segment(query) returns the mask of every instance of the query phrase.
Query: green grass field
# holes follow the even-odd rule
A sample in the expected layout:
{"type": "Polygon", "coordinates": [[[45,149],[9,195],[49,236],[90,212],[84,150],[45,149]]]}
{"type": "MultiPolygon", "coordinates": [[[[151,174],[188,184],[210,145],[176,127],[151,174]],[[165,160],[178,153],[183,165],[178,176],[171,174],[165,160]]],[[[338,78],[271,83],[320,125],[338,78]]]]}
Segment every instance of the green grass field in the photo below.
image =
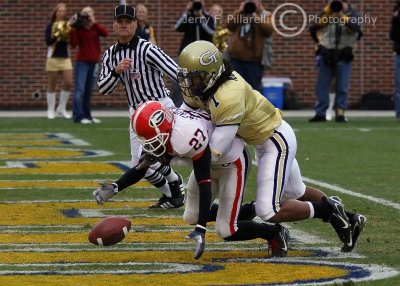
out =
{"type": "MultiPolygon", "coordinates": [[[[218,238],[210,224],[206,252],[200,261],[192,260],[193,244],[183,239],[193,227],[185,225],[181,217],[183,210],[147,210],[148,206],[160,196],[155,189],[141,187],[131,187],[103,206],[98,206],[90,195],[100,180],[116,180],[123,171],[120,166],[130,161],[128,130],[129,118],[102,118],[102,124],[90,125],[74,124],[71,120],[56,119],[51,121],[44,118],[1,118],[0,135],[0,285],[132,285],[232,285],[236,284],[279,285],[304,285],[308,283],[346,285],[400,285],[400,246],[397,240],[400,229],[398,218],[400,214],[400,124],[391,118],[351,118],[347,125],[332,122],[309,124],[305,118],[286,118],[296,132],[298,143],[297,156],[305,181],[331,195],[339,195],[349,211],[355,209],[366,216],[368,221],[355,249],[349,256],[340,252],[341,245],[331,226],[316,219],[286,224],[291,231],[289,258],[280,260],[270,258],[262,241],[227,243],[218,238]],[[87,241],[87,234],[94,224],[109,215],[122,215],[131,219],[133,227],[126,239],[115,246],[103,248],[92,245],[87,241]]],[[[255,199],[255,167],[253,167],[247,186],[245,201],[255,199]]],[[[187,179],[190,169],[176,168],[187,179]]]]}

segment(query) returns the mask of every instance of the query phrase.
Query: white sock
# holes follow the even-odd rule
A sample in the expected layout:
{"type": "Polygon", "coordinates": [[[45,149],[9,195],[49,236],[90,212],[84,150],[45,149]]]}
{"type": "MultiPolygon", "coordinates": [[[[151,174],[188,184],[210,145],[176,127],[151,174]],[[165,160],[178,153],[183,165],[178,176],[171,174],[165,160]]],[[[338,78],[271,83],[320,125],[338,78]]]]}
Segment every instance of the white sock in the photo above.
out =
{"type": "Polygon", "coordinates": [[[164,185],[158,188],[162,193],[168,197],[172,197],[168,183],[165,183],[164,185]]]}
{"type": "Polygon", "coordinates": [[[309,218],[314,218],[315,213],[314,208],[311,202],[307,201],[305,202],[308,203],[310,209],[310,213],[309,218]]]}
{"type": "Polygon", "coordinates": [[[164,177],[166,178],[168,182],[173,182],[178,180],[178,176],[175,172],[171,170],[171,172],[168,176],[164,177]]]}

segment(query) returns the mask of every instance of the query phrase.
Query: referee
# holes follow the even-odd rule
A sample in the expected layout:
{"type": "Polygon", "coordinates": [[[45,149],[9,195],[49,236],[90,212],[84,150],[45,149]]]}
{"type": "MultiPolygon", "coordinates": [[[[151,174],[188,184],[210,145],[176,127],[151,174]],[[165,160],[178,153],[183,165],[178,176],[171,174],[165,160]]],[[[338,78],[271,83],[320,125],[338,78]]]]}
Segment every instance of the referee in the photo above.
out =
{"type": "MultiPolygon", "coordinates": [[[[111,94],[119,82],[121,82],[126,92],[128,103],[130,107],[130,115],[142,103],[152,100],[157,100],[168,106],[175,106],[169,95],[169,91],[165,86],[163,79],[163,74],[167,74],[172,80],[177,81],[177,66],[175,62],[160,49],[149,42],[140,38],[135,34],[137,27],[137,22],[134,8],[126,5],[120,5],[115,8],[114,15],[113,29],[118,36],[118,42],[107,49],[102,58],[102,68],[98,82],[99,92],[105,95],[111,94]]],[[[159,162],[151,166],[146,173],[145,178],[156,187],[164,194],[155,205],[150,206],[150,208],[174,208],[182,206],[184,201],[182,177],[171,169],[169,166],[161,166],[159,162]]],[[[131,153],[133,166],[138,164],[142,150],[141,144],[130,125],[130,131],[131,153]]]]}

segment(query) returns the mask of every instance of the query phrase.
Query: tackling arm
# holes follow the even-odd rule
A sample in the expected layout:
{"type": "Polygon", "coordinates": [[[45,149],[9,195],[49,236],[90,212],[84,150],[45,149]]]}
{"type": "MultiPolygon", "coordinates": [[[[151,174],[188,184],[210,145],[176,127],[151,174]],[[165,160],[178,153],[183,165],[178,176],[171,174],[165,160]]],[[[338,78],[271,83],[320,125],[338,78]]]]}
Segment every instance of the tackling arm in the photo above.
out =
{"type": "Polygon", "coordinates": [[[102,205],[120,191],[121,191],[130,186],[136,183],[144,177],[146,172],[148,168],[144,168],[140,169],[137,165],[129,170],[120,177],[116,182],[112,183],[101,182],[100,187],[93,191],[92,195],[96,199],[97,203],[102,205]]]}
{"type": "Polygon", "coordinates": [[[197,224],[195,230],[190,233],[186,238],[191,239],[195,240],[196,246],[194,258],[199,259],[202,255],[204,251],[205,247],[205,239],[206,225],[211,205],[211,178],[210,171],[211,157],[211,153],[208,145],[201,156],[193,159],[193,166],[194,172],[199,188],[200,197],[199,204],[199,212],[197,224]]]}
{"type": "Polygon", "coordinates": [[[227,125],[225,126],[220,126],[215,128],[211,136],[210,143],[210,148],[212,156],[212,161],[216,161],[217,160],[228,151],[229,148],[237,133],[239,126],[237,125],[227,125]]]}

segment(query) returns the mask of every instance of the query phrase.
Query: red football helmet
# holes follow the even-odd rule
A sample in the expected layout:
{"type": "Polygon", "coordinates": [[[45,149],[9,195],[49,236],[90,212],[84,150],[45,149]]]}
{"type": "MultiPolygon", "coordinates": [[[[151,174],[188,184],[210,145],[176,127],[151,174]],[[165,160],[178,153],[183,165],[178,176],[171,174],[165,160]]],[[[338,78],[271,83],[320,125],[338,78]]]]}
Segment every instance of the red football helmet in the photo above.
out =
{"type": "Polygon", "coordinates": [[[172,129],[174,114],[161,103],[157,101],[149,101],[142,104],[137,108],[132,116],[131,123],[132,127],[142,144],[144,151],[157,157],[162,156],[166,151],[172,129]]]}

